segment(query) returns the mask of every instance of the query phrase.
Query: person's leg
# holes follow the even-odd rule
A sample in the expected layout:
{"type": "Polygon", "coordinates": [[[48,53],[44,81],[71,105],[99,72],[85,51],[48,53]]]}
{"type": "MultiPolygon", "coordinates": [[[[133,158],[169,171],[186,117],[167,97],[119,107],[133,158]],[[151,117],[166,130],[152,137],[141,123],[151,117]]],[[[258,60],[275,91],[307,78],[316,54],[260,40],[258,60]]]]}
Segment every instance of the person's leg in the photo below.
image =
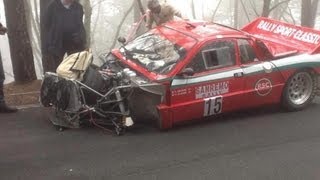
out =
{"type": "Polygon", "coordinates": [[[12,107],[7,106],[5,102],[4,95],[4,82],[5,78],[3,66],[1,57],[1,53],[0,55],[0,113],[12,113],[17,111],[17,109],[12,107]]]}
{"type": "Polygon", "coordinates": [[[46,70],[47,71],[43,73],[49,72],[53,72],[56,73],[56,70],[58,66],[59,66],[62,61],[63,57],[58,57],[53,55],[47,54],[45,55],[43,55],[47,62],[46,63],[45,67],[44,67],[46,70]]]}
{"type": "Polygon", "coordinates": [[[64,39],[63,43],[63,47],[66,52],[68,56],[72,54],[80,52],[85,50],[85,48],[83,44],[81,43],[76,43],[71,40],[73,39],[67,38],[65,39],[64,39]]]}

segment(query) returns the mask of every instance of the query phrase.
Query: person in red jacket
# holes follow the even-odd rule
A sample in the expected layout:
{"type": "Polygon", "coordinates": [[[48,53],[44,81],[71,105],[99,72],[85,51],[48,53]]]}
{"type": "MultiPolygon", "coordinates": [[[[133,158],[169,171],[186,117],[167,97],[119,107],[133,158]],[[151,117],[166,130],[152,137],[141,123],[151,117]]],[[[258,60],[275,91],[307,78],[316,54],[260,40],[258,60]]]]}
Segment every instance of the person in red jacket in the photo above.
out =
{"type": "MultiPolygon", "coordinates": [[[[5,103],[4,94],[4,82],[5,78],[3,66],[1,57],[1,53],[0,55],[0,113],[10,113],[17,112],[17,109],[12,107],[10,107],[5,103]]],[[[7,30],[0,22],[0,35],[4,35],[7,31],[7,30]]]]}

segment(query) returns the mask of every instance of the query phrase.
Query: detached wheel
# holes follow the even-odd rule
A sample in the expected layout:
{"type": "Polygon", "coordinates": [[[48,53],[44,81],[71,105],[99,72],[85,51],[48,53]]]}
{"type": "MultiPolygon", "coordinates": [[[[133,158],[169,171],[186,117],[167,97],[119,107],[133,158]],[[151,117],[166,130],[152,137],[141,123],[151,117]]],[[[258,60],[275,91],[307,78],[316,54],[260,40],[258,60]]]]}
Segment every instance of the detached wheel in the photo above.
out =
{"type": "Polygon", "coordinates": [[[49,107],[53,104],[55,103],[56,89],[56,82],[58,81],[58,77],[53,74],[47,73],[46,73],[42,83],[41,85],[40,94],[40,100],[41,104],[45,107],[49,107]]]}
{"type": "Polygon", "coordinates": [[[315,76],[312,72],[308,71],[300,71],[296,73],[291,77],[290,77],[284,88],[282,100],[282,104],[285,109],[289,111],[298,111],[303,109],[310,104],[313,100],[315,96],[317,86],[317,82],[315,76]]]}

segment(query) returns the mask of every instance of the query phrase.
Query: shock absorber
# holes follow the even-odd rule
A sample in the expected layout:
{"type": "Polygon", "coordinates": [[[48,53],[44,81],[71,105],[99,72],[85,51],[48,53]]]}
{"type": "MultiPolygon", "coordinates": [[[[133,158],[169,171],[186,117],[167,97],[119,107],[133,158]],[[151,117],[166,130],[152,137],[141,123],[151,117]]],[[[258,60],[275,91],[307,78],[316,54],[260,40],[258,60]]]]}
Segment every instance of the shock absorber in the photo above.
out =
{"type": "MultiPolygon", "coordinates": [[[[125,106],[122,100],[122,97],[121,92],[117,89],[115,92],[117,100],[119,101],[119,107],[122,114],[125,114],[127,113],[126,110],[125,106]]],[[[123,117],[123,124],[125,127],[129,127],[133,125],[134,123],[131,117],[128,117],[125,115],[123,117]]]]}
{"type": "Polygon", "coordinates": [[[118,88],[115,92],[115,93],[117,100],[118,102],[119,100],[119,107],[122,114],[125,114],[126,112],[124,104],[122,100],[122,96],[119,89],[118,88]]]}

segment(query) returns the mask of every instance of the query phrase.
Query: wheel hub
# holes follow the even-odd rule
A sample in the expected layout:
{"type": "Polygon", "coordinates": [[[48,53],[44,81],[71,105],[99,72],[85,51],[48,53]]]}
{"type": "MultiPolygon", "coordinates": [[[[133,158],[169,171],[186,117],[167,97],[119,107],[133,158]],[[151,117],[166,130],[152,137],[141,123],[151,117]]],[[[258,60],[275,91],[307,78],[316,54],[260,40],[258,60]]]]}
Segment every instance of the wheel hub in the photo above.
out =
{"type": "Polygon", "coordinates": [[[310,74],[306,72],[302,72],[295,75],[294,75],[290,82],[288,90],[289,96],[290,101],[296,105],[300,105],[306,102],[310,97],[312,93],[313,87],[313,82],[312,78],[310,74]]]}

